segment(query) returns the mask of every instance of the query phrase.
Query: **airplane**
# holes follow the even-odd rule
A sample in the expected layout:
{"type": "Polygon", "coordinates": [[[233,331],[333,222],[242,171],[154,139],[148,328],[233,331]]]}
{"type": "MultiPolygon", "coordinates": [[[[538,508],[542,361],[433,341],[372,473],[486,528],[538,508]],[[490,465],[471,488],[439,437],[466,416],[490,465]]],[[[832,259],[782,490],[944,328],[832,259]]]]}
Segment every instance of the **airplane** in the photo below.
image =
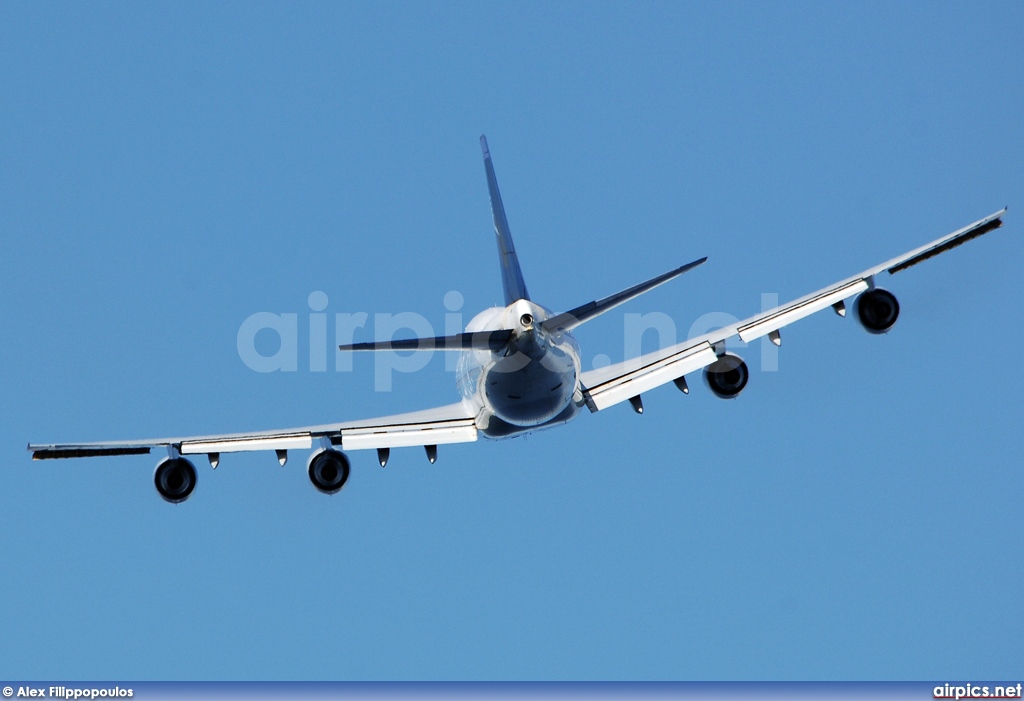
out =
{"type": "Polygon", "coordinates": [[[423,447],[430,463],[436,462],[438,445],[512,437],[570,422],[585,409],[593,413],[627,401],[637,413],[643,413],[642,394],[670,382],[686,394],[690,390],[685,376],[701,369],[704,383],[716,398],[735,399],[748,384],[749,370],[742,358],[726,348],[734,337],[748,343],[764,336],[781,346],[781,328],[829,307],[842,317],[847,315],[846,301],[854,297],[854,315],[866,331],[881,335],[891,330],[901,311],[895,295],[875,283],[882,274],[893,275],[1000,227],[1005,208],[954,232],[810,294],[710,333],[606,367],[582,372],[579,347],[571,332],[578,326],[704,264],[703,257],[629,288],[557,314],[530,299],[510,232],[486,138],[480,137],[499,258],[505,306],[486,309],[471,320],[463,333],[450,336],[339,345],[342,351],[394,351],[439,350],[461,353],[456,371],[460,402],[426,410],[378,418],[282,430],[205,436],[90,443],[28,444],[35,460],[147,454],[164,448],[167,454],[155,467],[154,482],[160,497],[175,504],[188,500],[197,483],[196,468],[188,456],[205,455],[214,469],[224,453],[273,450],[283,467],[291,450],[310,450],[305,469],[316,490],[332,495],[346,486],[351,466],[345,451],[376,450],[380,467],[386,466],[392,448],[423,447]]]}

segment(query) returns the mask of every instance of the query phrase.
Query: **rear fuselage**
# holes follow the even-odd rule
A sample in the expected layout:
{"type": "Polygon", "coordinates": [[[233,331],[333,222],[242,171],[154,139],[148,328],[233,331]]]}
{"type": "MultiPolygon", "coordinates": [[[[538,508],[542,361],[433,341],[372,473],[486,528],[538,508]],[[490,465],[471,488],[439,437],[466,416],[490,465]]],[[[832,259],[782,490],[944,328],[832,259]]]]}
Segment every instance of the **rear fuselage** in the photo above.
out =
{"type": "Polygon", "coordinates": [[[551,315],[550,311],[528,300],[519,300],[504,308],[491,308],[477,315],[466,328],[467,332],[507,329],[513,329],[513,336],[507,347],[498,352],[483,350],[466,351],[461,356],[458,367],[458,385],[464,401],[473,407],[478,431],[490,438],[508,437],[570,420],[578,412],[581,396],[579,389],[580,361],[578,344],[569,332],[547,333],[540,324],[551,315]]]}

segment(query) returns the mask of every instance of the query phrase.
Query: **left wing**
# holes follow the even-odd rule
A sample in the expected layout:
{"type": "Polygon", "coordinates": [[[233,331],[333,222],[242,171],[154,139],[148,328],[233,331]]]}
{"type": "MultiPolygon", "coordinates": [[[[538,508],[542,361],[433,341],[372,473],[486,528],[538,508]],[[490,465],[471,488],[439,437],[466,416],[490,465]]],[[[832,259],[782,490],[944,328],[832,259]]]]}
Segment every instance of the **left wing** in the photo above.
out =
{"type": "Polygon", "coordinates": [[[388,449],[395,447],[425,446],[476,441],[477,432],[472,411],[465,404],[460,403],[421,411],[373,419],[284,430],[179,438],[167,438],[114,442],[47,444],[29,444],[28,449],[36,460],[66,458],[146,454],[156,448],[166,448],[182,455],[206,454],[215,466],[221,453],[268,450],[277,451],[279,459],[285,460],[289,449],[312,449],[318,440],[347,450],[388,449]]]}
{"type": "Polygon", "coordinates": [[[806,296],[705,335],[624,362],[580,374],[584,398],[591,411],[595,412],[629,399],[640,412],[639,394],[674,380],[685,391],[686,387],[684,375],[712,364],[724,350],[726,341],[736,335],[746,343],[768,334],[775,344],[781,344],[779,329],[828,307],[833,307],[840,315],[845,315],[844,300],[874,288],[874,277],[884,272],[894,274],[1000,227],[1004,209],[934,241],[806,296]]]}

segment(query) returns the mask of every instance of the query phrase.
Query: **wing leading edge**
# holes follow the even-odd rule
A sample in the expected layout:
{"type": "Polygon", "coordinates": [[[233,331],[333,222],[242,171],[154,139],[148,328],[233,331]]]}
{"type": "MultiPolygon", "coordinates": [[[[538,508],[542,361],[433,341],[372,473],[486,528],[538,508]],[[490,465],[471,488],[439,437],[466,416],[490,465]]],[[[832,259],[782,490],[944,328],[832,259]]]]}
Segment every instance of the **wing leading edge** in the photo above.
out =
{"type": "MultiPolygon", "coordinates": [[[[595,412],[638,396],[642,393],[714,363],[727,340],[736,336],[746,343],[769,334],[777,334],[781,328],[829,307],[840,309],[844,301],[874,287],[874,277],[884,272],[892,275],[1000,227],[1006,208],[943,237],[806,296],[705,335],[633,359],[581,374],[581,381],[584,387],[584,398],[590,411],[595,412]]],[[[780,342],[776,335],[773,340],[780,342]]]]}

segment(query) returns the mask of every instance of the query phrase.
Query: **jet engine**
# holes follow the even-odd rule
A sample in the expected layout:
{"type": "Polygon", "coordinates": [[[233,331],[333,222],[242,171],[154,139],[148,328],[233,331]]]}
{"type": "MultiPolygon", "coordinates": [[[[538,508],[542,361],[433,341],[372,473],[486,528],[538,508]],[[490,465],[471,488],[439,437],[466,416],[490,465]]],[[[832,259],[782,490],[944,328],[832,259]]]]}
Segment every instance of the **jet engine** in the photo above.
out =
{"type": "Polygon", "coordinates": [[[154,476],[155,486],[161,497],[171,503],[182,503],[192,494],[197,482],[197,475],[193,464],[185,458],[178,457],[176,458],[166,458],[157,465],[154,476]]]}
{"type": "Polygon", "coordinates": [[[726,353],[718,358],[715,362],[704,369],[703,375],[705,383],[712,393],[723,399],[732,399],[739,395],[746,385],[749,378],[749,372],[744,360],[735,354],[726,353]]]}
{"type": "Polygon", "coordinates": [[[315,488],[326,494],[334,494],[341,490],[350,475],[350,464],[346,454],[330,448],[311,454],[308,463],[308,475],[315,488]]]}
{"type": "Polygon", "coordinates": [[[895,296],[883,288],[874,288],[861,293],[856,300],[856,308],[857,316],[862,326],[869,332],[873,334],[882,334],[887,332],[897,320],[899,313],[899,305],[895,296]]]}

